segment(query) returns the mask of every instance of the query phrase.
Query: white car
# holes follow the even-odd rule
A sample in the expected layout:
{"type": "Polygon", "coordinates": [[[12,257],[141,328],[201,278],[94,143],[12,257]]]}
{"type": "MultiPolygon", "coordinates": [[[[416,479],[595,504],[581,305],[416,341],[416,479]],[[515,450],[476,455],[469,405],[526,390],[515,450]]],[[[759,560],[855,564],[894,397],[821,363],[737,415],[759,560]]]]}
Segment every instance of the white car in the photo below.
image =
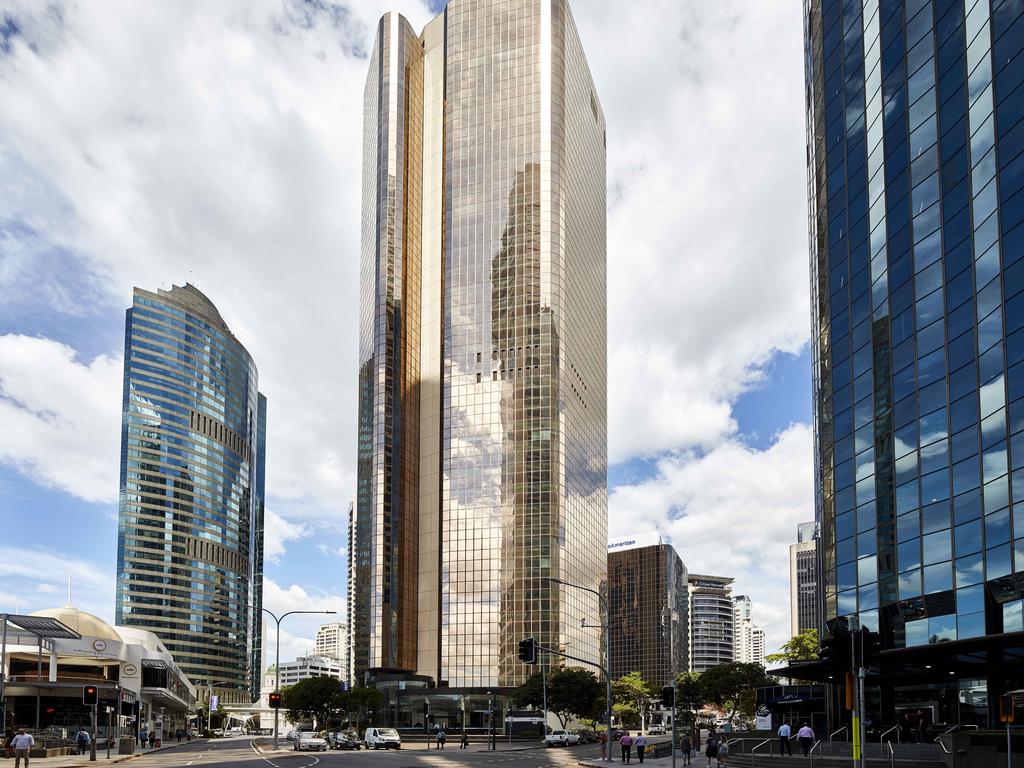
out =
{"type": "Polygon", "coordinates": [[[367,749],[388,749],[392,748],[397,749],[401,749],[401,741],[399,733],[393,728],[368,727],[364,733],[364,743],[367,749]]]}
{"type": "Polygon", "coordinates": [[[545,737],[545,743],[547,747],[556,746],[574,746],[580,744],[580,738],[579,734],[573,733],[563,730],[554,730],[545,737]]]}
{"type": "Polygon", "coordinates": [[[656,724],[651,726],[648,730],[648,735],[666,735],[666,729],[664,725],[656,724]]]}
{"type": "Polygon", "coordinates": [[[326,741],[315,733],[316,732],[301,732],[296,740],[293,741],[293,749],[297,751],[307,750],[314,751],[327,751],[328,745],[326,741]]]}

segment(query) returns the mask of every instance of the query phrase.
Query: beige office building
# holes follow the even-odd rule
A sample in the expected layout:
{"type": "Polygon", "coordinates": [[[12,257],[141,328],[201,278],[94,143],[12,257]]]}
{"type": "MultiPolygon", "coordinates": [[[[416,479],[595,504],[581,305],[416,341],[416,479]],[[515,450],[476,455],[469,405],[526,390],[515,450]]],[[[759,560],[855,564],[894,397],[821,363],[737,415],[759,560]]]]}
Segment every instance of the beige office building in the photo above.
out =
{"type": "Polygon", "coordinates": [[[473,689],[516,686],[532,671],[516,661],[518,640],[529,635],[597,662],[603,646],[600,631],[580,626],[599,619],[597,596],[550,581],[550,576],[597,590],[605,576],[607,540],[605,122],[569,6],[562,0],[455,0],[419,33],[398,13],[385,14],[377,28],[364,96],[364,154],[360,334],[358,479],[351,576],[353,666],[358,684],[382,670],[419,674],[438,687],[473,689]]]}

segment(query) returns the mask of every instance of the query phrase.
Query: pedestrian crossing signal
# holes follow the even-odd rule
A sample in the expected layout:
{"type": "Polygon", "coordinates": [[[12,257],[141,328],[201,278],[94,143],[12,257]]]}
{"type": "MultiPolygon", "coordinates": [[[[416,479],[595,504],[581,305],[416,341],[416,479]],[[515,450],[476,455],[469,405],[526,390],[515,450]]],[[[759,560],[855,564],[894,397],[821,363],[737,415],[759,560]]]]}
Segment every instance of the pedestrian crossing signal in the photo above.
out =
{"type": "Polygon", "coordinates": [[[92,685],[83,686],[83,704],[90,706],[96,705],[98,702],[98,688],[92,685]]]}
{"type": "Polygon", "coordinates": [[[518,659],[527,664],[533,664],[537,663],[537,651],[535,638],[530,637],[519,641],[518,659]]]}
{"type": "Polygon", "coordinates": [[[269,695],[269,705],[271,708],[278,709],[281,707],[281,694],[277,692],[271,692],[269,695]]]}

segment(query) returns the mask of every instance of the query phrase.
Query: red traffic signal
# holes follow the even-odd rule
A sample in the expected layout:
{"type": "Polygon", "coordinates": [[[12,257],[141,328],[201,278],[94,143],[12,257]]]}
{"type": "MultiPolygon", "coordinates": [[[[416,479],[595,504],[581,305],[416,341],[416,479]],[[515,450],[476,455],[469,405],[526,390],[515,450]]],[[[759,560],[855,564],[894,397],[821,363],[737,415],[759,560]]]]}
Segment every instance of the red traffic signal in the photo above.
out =
{"type": "Polygon", "coordinates": [[[83,704],[90,706],[95,706],[98,702],[98,688],[92,685],[83,686],[83,704]]]}
{"type": "Polygon", "coordinates": [[[271,708],[278,709],[281,707],[281,694],[277,692],[271,692],[269,695],[269,705],[271,708]]]}

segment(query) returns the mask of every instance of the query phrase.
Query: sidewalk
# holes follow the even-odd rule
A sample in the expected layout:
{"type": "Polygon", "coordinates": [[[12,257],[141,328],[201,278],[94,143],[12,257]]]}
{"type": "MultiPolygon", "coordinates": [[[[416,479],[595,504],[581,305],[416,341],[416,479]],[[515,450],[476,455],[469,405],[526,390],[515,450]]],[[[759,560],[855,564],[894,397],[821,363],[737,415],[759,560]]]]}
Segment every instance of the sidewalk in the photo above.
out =
{"type": "MultiPolygon", "coordinates": [[[[103,764],[109,765],[120,762],[128,761],[148,754],[161,752],[183,746],[200,742],[203,739],[196,739],[191,742],[187,742],[166,744],[158,748],[151,749],[147,747],[144,752],[137,750],[133,755],[118,755],[113,749],[108,761],[105,748],[96,750],[96,762],[90,762],[88,753],[84,755],[71,755],[52,757],[33,757],[30,761],[31,765],[41,768],[94,768],[103,764]]],[[[0,768],[14,764],[12,757],[9,762],[0,756],[0,768]]]]}

